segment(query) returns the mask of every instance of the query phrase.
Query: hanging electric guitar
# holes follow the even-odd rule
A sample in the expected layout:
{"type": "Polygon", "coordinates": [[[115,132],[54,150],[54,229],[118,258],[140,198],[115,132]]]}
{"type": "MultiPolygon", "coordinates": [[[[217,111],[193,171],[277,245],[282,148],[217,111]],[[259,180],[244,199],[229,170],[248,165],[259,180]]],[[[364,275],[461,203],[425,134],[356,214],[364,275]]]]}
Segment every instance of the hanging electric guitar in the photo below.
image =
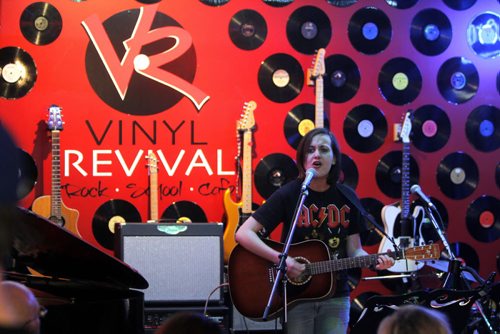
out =
{"type": "Polygon", "coordinates": [[[155,154],[151,150],[146,157],[148,161],[147,165],[148,169],[149,181],[149,200],[150,216],[148,222],[158,222],[158,172],[157,159],[155,154]]]}
{"type": "Polygon", "coordinates": [[[312,68],[311,75],[312,80],[314,80],[316,101],[315,106],[315,128],[324,128],[324,86],[323,77],[325,73],[325,64],[324,60],[325,54],[325,48],[320,48],[317,52],[314,63],[312,68]]]}
{"type": "Polygon", "coordinates": [[[36,198],[32,205],[32,211],[48,219],[71,232],[76,236],[81,237],[77,227],[77,223],[79,215],[79,211],[67,207],[63,202],[61,196],[61,191],[60,140],[60,133],[63,129],[63,124],[61,112],[61,108],[53,104],[49,109],[47,124],[50,131],[51,131],[52,173],[51,195],[46,195],[36,198]]]}
{"type": "MultiPolygon", "coordinates": [[[[289,256],[293,257],[298,261],[306,264],[306,268],[303,274],[294,280],[288,279],[286,305],[292,305],[297,302],[328,298],[335,290],[335,276],[333,272],[347,269],[372,267],[376,265],[379,254],[375,254],[351,258],[331,259],[328,247],[323,241],[312,239],[298,243],[292,244],[289,250],[289,256]]],[[[231,254],[228,265],[228,277],[230,294],[233,304],[242,315],[255,320],[261,320],[269,298],[277,272],[275,264],[245,249],[242,245],[237,245],[231,254]]],[[[397,252],[391,252],[386,254],[396,259],[428,260],[440,258],[440,249],[437,243],[424,246],[402,249],[397,252]]],[[[279,315],[283,307],[283,298],[282,294],[277,294],[270,307],[269,318],[274,318],[279,315]]],[[[270,247],[280,252],[283,250],[284,244],[269,240],[264,240],[270,247]]]]}
{"type": "MultiPolygon", "coordinates": [[[[415,228],[416,220],[422,208],[417,206],[414,211],[413,215],[409,213],[411,208],[410,201],[410,134],[412,125],[411,122],[411,113],[409,110],[405,115],[400,135],[403,144],[402,153],[401,193],[401,202],[400,207],[392,205],[387,205],[382,208],[381,214],[386,233],[391,237],[394,237],[394,228],[400,213],[401,234],[399,237],[393,238],[397,245],[403,249],[415,245],[415,228]]],[[[407,272],[419,270],[423,267],[424,263],[406,259],[396,260],[395,265],[386,270],[393,272],[407,272]]],[[[381,242],[379,248],[379,252],[386,252],[394,249],[393,243],[385,236],[381,242]]]]}
{"type": "Polygon", "coordinates": [[[240,202],[234,202],[231,198],[231,193],[230,189],[226,189],[224,196],[224,206],[227,218],[227,223],[225,228],[223,237],[224,245],[224,261],[227,263],[230,253],[236,245],[235,237],[235,233],[237,229],[252,213],[252,133],[255,127],[255,121],[253,113],[257,106],[253,100],[244,104],[244,109],[242,119],[237,122],[237,129],[239,133],[243,133],[243,140],[241,144],[243,153],[242,172],[242,193],[240,202]]]}

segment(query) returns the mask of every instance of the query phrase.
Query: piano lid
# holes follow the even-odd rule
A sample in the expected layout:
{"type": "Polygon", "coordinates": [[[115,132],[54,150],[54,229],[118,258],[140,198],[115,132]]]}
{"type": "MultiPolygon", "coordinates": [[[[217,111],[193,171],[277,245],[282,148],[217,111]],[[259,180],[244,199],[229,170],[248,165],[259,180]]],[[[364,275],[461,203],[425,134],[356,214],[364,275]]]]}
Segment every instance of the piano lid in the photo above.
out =
{"type": "Polygon", "coordinates": [[[13,256],[18,262],[28,266],[43,275],[63,279],[79,281],[88,281],[110,285],[120,288],[129,288],[144,289],[148,288],[148,282],[139,272],[120,260],[103,252],[84,240],[77,237],[63,228],[25,208],[18,207],[18,215],[13,226],[13,256]]]}

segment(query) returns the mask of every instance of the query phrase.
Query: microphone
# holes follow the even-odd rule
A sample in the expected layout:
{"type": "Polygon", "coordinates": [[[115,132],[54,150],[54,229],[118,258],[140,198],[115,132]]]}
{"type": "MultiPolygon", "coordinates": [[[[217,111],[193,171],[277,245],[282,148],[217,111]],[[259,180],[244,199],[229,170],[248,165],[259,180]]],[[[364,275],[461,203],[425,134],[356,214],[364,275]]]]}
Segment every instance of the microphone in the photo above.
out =
{"type": "Polygon", "coordinates": [[[433,208],[435,207],[433,203],[431,201],[428,196],[423,193],[421,187],[417,184],[415,184],[411,186],[410,191],[413,194],[417,194],[420,198],[421,200],[425,202],[428,207],[433,208]]]}
{"type": "Polygon", "coordinates": [[[306,190],[310,183],[311,183],[312,179],[316,177],[318,173],[317,172],[314,168],[311,168],[306,171],[306,175],[304,180],[302,184],[301,190],[304,191],[306,190]]]}

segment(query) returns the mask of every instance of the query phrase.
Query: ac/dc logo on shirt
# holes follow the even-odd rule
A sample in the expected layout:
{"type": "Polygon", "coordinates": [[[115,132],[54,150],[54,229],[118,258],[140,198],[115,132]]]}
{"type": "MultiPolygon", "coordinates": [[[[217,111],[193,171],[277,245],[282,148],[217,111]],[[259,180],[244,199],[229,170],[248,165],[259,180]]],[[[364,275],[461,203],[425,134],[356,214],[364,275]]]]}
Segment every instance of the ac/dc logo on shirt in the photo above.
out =
{"type": "Polygon", "coordinates": [[[301,227],[306,228],[310,227],[314,228],[318,228],[326,224],[328,228],[335,229],[341,226],[344,228],[348,228],[350,223],[348,216],[351,210],[347,204],[339,208],[335,205],[331,204],[326,207],[318,207],[313,204],[308,207],[303,206],[297,222],[297,227],[301,227]]]}

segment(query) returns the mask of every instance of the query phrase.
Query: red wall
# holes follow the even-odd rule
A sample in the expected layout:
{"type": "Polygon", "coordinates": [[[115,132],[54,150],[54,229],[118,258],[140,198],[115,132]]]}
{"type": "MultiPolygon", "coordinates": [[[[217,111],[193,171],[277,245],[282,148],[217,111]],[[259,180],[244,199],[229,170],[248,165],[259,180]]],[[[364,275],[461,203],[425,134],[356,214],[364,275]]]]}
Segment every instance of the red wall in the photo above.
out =
{"type": "MultiPolygon", "coordinates": [[[[347,55],[358,65],[361,78],[359,89],[352,99],[342,103],[324,101],[331,128],[337,135],[344,153],[353,159],[359,172],[357,191],[362,198],[373,198],[386,205],[399,200],[384,193],[376,182],[376,168],[386,153],[401,150],[401,144],[393,140],[393,126],[400,122],[405,111],[431,104],[443,109],[451,122],[450,136],[444,147],[433,152],[425,152],[412,147],[411,153],[419,168],[419,183],[425,192],[443,204],[447,212],[449,241],[457,245],[462,256],[469,256],[470,250],[478,254],[480,273],[484,276],[497,269],[499,208],[487,207],[480,210],[494,214],[493,227],[485,228],[475,222],[479,234],[497,233],[495,239],[488,242],[478,240],[468,230],[466,220],[469,205],[484,194],[498,199],[498,148],[488,152],[477,150],[466,138],[467,117],[476,107],[494,105],[498,122],[498,59],[485,59],[476,55],[467,44],[467,26],[475,16],[486,11],[500,12],[498,1],[479,1],[469,9],[459,11],[450,8],[440,1],[421,1],[409,9],[392,8],[384,1],[362,1],[345,8],[336,7],[325,1],[301,0],[279,9],[260,1],[231,1],[225,5],[213,7],[196,0],[159,2],[158,11],[177,21],[191,36],[196,55],[193,85],[211,97],[200,110],[186,97],[161,112],[143,116],[124,113],[107,105],[96,93],[90,83],[85,63],[89,37],[81,22],[95,14],[103,21],[121,12],[147,5],[131,0],[74,2],[67,0],[54,0],[50,2],[62,14],[61,34],[50,44],[38,45],[24,38],[20,28],[21,16],[31,1],[3,0],[0,5],[0,47],[20,47],[31,56],[36,64],[37,76],[32,89],[21,97],[4,96],[0,100],[1,120],[14,135],[19,146],[33,157],[38,169],[38,178],[33,190],[19,202],[28,208],[36,197],[50,193],[51,177],[50,143],[45,123],[50,104],[62,106],[65,124],[61,137],[62,165],[69,169],[62,169],[63,199],[66,206],[79,210],[78,228],[83,238],[104,251],[112,252],[96,240],[96,232],[109,240],[113,236],[106,226],[111,216],[127,214],[113,211],[113,200],[126,200],[139,210],[142,220],[148,219],[148,176],[145,157],[147,150],[161,151],[170,167],[180,155],[178,167],[169,175],[160,161],[159,182],[162,187],[173,189],[160,197],[159,214],[175,202],[188,201],[202,209],[209,222],[222,221],[224,214],[222,198],[225,188],[236,185],[234,158],[237,152],[236,126],[246,101],[256,100],[254,141],[253,170],[270,154],[279,152],[294,159],[295,151],[287,142],[284,126],[290,111],[299,104],[315,102],[314,88],[306,85],[290,102],[273,102],[264,95],[258,84],[258,74],[263,60],[276,53],[284,53],[294,57],[306,72],[315,55],[300,53],[287,41],[286,26],[289,18],[298,7],[313,5],[326,13],[331,23],[332,36],[325,48],[327,57],[336,54],[347,55]],[[347,32],[349,21],[356,11],[368,5],[377,7],[387,15],[393,25],[389,46],[379,54],[369,55],[357,51],[349,40],[347,32]],[[346,116],[354,107],[370,103],[383,112],[389,131],[379,148],[366,154],[351,148],[343,133],[346,116]],[[407,105],[396,105],[385,100],[379,91],[378,77],[383,65],[394,57],[406,57],[416,64],[422,76],[422,87],[417,97],[407,105]],[[439,55],[425,56],[415,49],[410,40],[410,24],[413,16],[432,5],[451,20],[452,36],[449,47],[439,55]],[[448,103],[438,91],[437,77],[440,66],[451,57],[465,57],[473,62],[479,74],[479,84],[476,95],[464,104],[448,103]],[[442,158],[456,151],[465,152],[476,161],[479,173],[471,194],[459,199],[447,197],[436,181],[442,158]],[[242,50],[231,41],[228,31],[232,16],[242,9],[253,9],[263,16],[267,24],[267,35],[262,45],[254,50],[242,50]],[[77,155],[70,155],[70,161],[65,160],[65,151],[81,153],[84,175],[71,165],[77,155]],[[140,157],[134,172],[127,176],[118,156],[130,167],[139,153],[140,157]],[[150,140],[138,128],[134,138],[132,124],[140,125],[151,137],[156,123],[156,141],[150,140]],[[96,212],[102,204],[108,209],[103,217],[96,212]],[[181,125],[174,136],[165,123],[174,128],[181,125]],[[194,167],[188,176],[187,171],[194,157],[194,167]],[[100,176],[95,173],[106,173],[110,176],[100,176]],[[97,159],[92,156],[102,150],[97,159]]],[[[384,293],[388,291],[378,281],[360,282],[356,294],[369,290],[384,293]]],[[[148,92],[135,87],[146,103],[149,98],[161,103],[161,92],[148,92]]],[[[264,199],[254,186],[253,199],[258,203],[264,199]]],[[[377,244],[367,250],[377,252],[377,244]]],[[[2,81],[4,92],[9,85],[2,81]]],[[[102,70],[103,82],[108,75],[102,70]]],[[[2,66],[9,59],[1,58],[2,66]]],[[[498,142],[498,133],[491,139],[498,142]]]]}

